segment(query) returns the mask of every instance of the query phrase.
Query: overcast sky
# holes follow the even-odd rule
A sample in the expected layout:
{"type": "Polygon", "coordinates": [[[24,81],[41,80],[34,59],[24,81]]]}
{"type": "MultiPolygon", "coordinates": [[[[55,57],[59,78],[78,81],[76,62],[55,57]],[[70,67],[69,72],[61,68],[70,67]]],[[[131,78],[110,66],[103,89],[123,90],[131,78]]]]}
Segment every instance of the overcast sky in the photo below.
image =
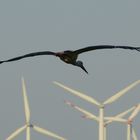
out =
{"type": "MultiPolygon", "coordinates": [[[[22,126],[25,122],[21,82],[21,77],[23,76],[26,83],[31,113],[31,121],[32,123],[56,133],[70,140],[98,140],[98,124],[94,121],[81,118],[82,114],[76,111],[64,104],[64,99],[69,100],[81,107],[97,115],[98,115],[98,108],[95,106],[81,99],[70,94],[52,83],[54,80],[60,82],[74,89],[81,91],[86,94],[93,97],[99,101],[103,101],[133,82],[140,79],[140,53],[136,51],[117,49],[112,50],[100,50],[88,52],[80,55],[78,59],[82,60],[89,74],[89,76],[79,68],[71,65],[68,65],[53,56],[43,56],[24,59],[20,61],[9,63],[0,64],[0,139],[4,140],[16,129],[22,126]]],[[[140,7],[139,9],[140,1],[138,0],[69,0],[23,0],[0,0],[0,60],[6,59],[32,52],[37,51],[54,51],[73,50],[88,46],[89,45],[101,45],[105,44],[114,45],[128,45],[136,47],[140,47],[140,7]]],[[[140,102],[140,85],[139,85],[129,92],[117,101],[105,107],[105,115],[110,116],[124,111],[140,102]]],[[[108,140],[122,140],[126,139],[126,125],[118,123],[114,123],[108,126],[108,132],[107,134],[108,140]]],[[[50,138],[35,132],[31,130],[31,140],[54,140],[50,138]]],[[[140,137],[140,114],[135,118],[134,125],[139,139],[140,137]]],[[[25,140],[26,133],[22,133],[14,140],[25,140]]]]}

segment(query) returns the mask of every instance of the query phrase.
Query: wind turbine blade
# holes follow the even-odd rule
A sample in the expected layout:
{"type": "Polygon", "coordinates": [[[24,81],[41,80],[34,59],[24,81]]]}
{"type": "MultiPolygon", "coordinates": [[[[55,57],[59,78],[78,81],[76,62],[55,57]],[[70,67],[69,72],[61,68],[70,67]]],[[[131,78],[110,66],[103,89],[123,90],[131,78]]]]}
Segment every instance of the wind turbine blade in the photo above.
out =
{"type": "Polygon", "coordinates": [[[61,84],[55,81],[54,84],[55,84],[64,89],[68,91],[74,95],[75,95],[89,102],[98,106],[102,105],[98,102],[98,101],[93,98],[82,93],[72,89],[61,84]]]}
{"type": "Polygon", "coordinates": [[[93,114],[83,109],[76,105],[75,105],[69,101],[65,101],[66,104],[70,106],[84,114],[86,117],[86,118],[91,119],[95,119],[93,120],[99,121],[99,118],[93,114]]]}
{"type": "Polygon", "coordinates": [[[133,127],[132,130],[132,134],[133,140],[138,140],[136,133],[133,127]]]}
{"type": "Polygon", "coordinates": [[[128,119],[128,120],[132,121],[136,116],[140,110],[140,104],[139,104],[132,113],[128,119]]]}
{"type": "Polygon", "coordinates": [[[9,136],[6,140],[12,140],[13,139],[19,134],[26,128],[26,125],[18,129],[9,136]]]}
{"type": "Polygon", "coordinates": [[[133,107],[117,115],[114,117],[118,117],[122,118],[123,117],[132,111],[137,107],[135,106],[133,106],[133,107]]]}
{"type": "Polygon", "coordinates": [[[109,120],[113,121],[126,123],[127,121],[128,120],[116,117],[104,117],[105,120],[109,120]]]}
{"type": "Polygon", "coordinates": [[[30,127],[27,127],[26,130],[26,140],[30,140],[30,127]]]}
{"type": "Polygon", "coordinates": [[[53,133],[49,131],[44,129],[37,126],[33,126],[33,129],[37,131],[38,132],[51,137],[61,140],[67,140],[62,137],[58,136],[58,135],[53,133]]]}
{"type": "MultiPolygon", "coordinates": [[[[137,107],[135,106],[132,107],[124,112],[121,113],[113,117],[121,118],[128,114],[129,113],[137,107]]],[[[110,120],[108,121],[106,121],[105,124],[107,125],[113,121],[110,120]]]]}
{"type": "Polygon", "coordinates": [[[131,89],[133,88],[140,83],[140,80],[139,80],[137,81],[136,81],[122,90],[121,91],[117,93],[113,96],[108,99],[103,103],[104,105],[109,104],[115,101],[125,94],[126,93],[131,89]]]}
{"type": "Polygon", "coordinates": [[[26,90],[25,82],[23,78],[22,79],[22,85],[23,93],[24,103],[25,115],[26,119],[26,123],[29,123],[30,119],[30,112],[28,100],[26,90]]]}

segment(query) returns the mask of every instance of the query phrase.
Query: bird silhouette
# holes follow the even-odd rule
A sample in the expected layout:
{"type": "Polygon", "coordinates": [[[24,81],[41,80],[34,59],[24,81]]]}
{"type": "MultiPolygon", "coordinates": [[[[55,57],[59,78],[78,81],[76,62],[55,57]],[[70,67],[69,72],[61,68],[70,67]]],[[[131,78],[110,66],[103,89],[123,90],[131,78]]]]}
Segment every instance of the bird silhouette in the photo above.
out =
{"type": "Polygon", "coordinates": [[[79,54],[90,51],[101,49],[114,49],[118,48],[123,49],[135,50],[140,52],[140,47],[123,46],[105,45],[97,45],[95,46],[90,46],[80,49],[72,51],[73,50],[68,50],[60,52],[56,52],[46,51],[36,52],[30,53],[16,57],[9,59],[1,61],[0,60],[0,64],[5,63],[3,62],[7,62],[16,61],[24,58],[37,56],[44,55],[52,55],[58,57],[64,62],[68,64],[73,64],[71,65],[77,66],[81,68],[88,74],[88,73],[84,66],[83,67],[83,62],[79,60],[77,60],[79,54]]]}

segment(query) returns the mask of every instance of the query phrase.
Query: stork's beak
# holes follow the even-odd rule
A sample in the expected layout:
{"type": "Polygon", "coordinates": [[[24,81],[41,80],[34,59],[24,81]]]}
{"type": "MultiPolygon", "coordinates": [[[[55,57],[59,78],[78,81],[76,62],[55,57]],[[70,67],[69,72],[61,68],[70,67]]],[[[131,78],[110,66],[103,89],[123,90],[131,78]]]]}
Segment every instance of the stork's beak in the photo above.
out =
{"type": "Polygon", "coordinates": [[[88,73],[84,66],[83,65],[79,66],[88,74],[88,73]]]}
{"type": "Polygon", "coordinates": [[[88,74],[88,73],[84,66],[83,67],[83,62],[79,60],[74,63],[72,64],[81,68],[88,74]]]}

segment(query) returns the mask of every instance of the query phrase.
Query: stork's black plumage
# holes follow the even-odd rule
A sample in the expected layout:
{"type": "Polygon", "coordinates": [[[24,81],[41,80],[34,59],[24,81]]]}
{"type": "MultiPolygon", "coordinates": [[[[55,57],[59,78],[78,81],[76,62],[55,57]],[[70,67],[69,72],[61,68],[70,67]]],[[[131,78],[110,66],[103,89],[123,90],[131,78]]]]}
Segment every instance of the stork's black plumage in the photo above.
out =
{"type": "Polygon", "coordinates": [[[0,61],[0,65],[1,64],[5,62],[7,62],[16,61],[27,57],[31,57],[43,55],[52,55],[58,57],[63,61],[66,63],[71,64],[75,66],[77,66],[81,68],[87,73],[88,73],[86,69],[84,68],[83,63],[82,61],[77,61],[78,55],[85,52],[90,51],[101,49],[114,49],[118,48],[123,49],[128,49],[133,50],[140,51],[140,47],[123,46],[119,46],[107,45],[97,45],[95,46],[90,46],[80,49],[74,51],[70,50],[65,51],[61,52],[53,52],[49,51],[35,52],[31,53],[16,57],[6,60],[0,61]]]}

